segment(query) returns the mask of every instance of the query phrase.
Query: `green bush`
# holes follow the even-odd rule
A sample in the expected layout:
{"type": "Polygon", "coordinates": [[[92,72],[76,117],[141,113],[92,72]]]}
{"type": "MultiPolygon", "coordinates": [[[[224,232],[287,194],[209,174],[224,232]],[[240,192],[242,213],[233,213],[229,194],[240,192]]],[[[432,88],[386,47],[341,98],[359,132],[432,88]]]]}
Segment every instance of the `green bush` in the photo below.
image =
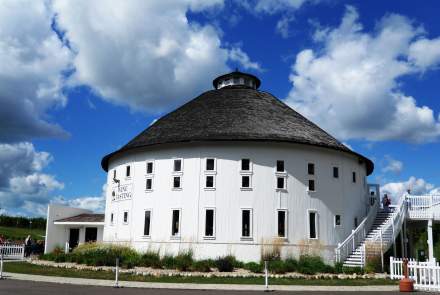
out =
{"type": "Polygon", "coordinates": [[[159,253],[157,252],[147,251],[147,252],[143,254],[140,258],[140,265],[146,267],[150,267],[158,269],[163,267],[162,266],[162,265],[159,253]]]}
{"type": "Polygon", "coordinates": [[[288,259],[284,260],[285,268],[286,272],[293,272],[297,271],[298,267],[298,261],[296,259],[292,258],[286,258],[288,259]]]}
{"type": "Polygon", "coordinates": [[[173,256],[170,255],[166,255],[162,257],[161,262],[162,266],[166,269],[172,269],[176,268],[175,259],[173,256]]]}
{"type": "Polygon", "coordinates": [[[215,262],[216,266],[220,272],[231,272],[234,270],[234,266],[238,263],[237,262],[234,256],[230,255],[226,256],[217,258],[215,262]]]}
{"type": "Polygon", "coordinates": [[[365,272],[370,273],[378,273],[382,272],[381,262],[381,258],[378,256],[376,257],[368,257],[366,262],[365,271],[365,272]]]}
{"type": "Polygon", "coordinates": [[[363,274],[364,272],[364,270],[360,267],[343,267],[342,269],[343,273],[348,274],[363,274]]]}
{"type": "Polygon", "coordinates": [[[190,269],[190,268],[193,263],[193,253],[190,249],[190,251],[179,253],[175,258],[175,266],[178,270],[182,271],[186,271],[190,269]]]}
{"type": "Polygon", "coordinates": [[[114,245],[109,245],[97,243],[87,243],[77,247],[73,252],[73,257],[75,263],[81,263],[93,266],[115,266],[116,262],[116,258],[120,258],[120,265],[124,267],[132,267],[140,264],[140,258],[138,253],[130,247],[114,245]]]}
{"type": "Polygon", "coordinates": [[[304,274],[328,273],[333,273],[334,271],[333,267],[324,263],[321,257],[317,256],[301,255],[298,261],[298,264],[297,271],[304,274]]]}
{"type": "Polygon", "coordinates": [[[209,260],[201,260],[193,262],[192,267],[191,265],[191,270],[201,272],[210,272],[211,270],[211,266],[212,262],[209,260]]]}
{"type": "Polygon", "coordinates": [[[336,262],[334,265],[334,272],[339,274],[342,273],[343,273],[343,268],[344,270],[343,263],[339,262],[336,262]]]}
{"type": "Polygon", "coordinates": [[[277,274],[282,274],[286,273],[286,267],[284,261],[278,260],[273,260],[268,263],[268,268],[269,272],[277,274]]]}
{"type": "Polygon", "coordinates": [[[264,267],[262,263],[250,262],[245,264],[244,264],[243,268],[248,270],[254,273],[262,273],[264,269],[264,267]]]}

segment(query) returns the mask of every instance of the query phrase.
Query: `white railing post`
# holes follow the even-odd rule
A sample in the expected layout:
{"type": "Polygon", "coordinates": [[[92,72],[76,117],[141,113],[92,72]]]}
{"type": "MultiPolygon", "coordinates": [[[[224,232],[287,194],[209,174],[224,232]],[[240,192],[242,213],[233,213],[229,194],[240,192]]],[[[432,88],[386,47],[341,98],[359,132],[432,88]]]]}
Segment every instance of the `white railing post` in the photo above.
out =
{"type": "Polygon", "coordinates": [[[383,246],[382,229],[381,227],[380,229],[380,243],[381,259],[381,269],[383,273],[384,271],[384,259],[383,246]]]}
{"type": "Polygon", "coordinates": [[[21,260],[24,260],[25,254],[25,247],[24,243],[21,247],[21,260]]]}
{"type": "Polygon", "coordinates": [[[268,272],[268,261],[264,261],[264,265],[265,277],[265,291],[266,291],[270,290],[268,289],[269,287],[268,272]]]}
{"type": "Polygon", "coordinates": [[[115,274],[115,283],[114,287],[117,288],[121,287],[119,285],[119,258],[116,258],[115,274]]]}

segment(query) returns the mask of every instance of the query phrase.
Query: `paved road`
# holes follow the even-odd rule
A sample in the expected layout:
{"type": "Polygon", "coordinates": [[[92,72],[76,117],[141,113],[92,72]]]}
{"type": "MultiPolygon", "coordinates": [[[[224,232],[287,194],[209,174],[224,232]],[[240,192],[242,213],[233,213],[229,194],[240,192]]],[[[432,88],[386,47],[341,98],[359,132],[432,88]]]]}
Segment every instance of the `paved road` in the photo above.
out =
{"type": "MultiPolygon", "coordinates": [[[[261,291],[227,291],[221,290],[217,291],[209,290],[182,290],[160,289],[123,288],[117,289],[110,287],[84,286],[50,283],[43,282],[23,281],[9,279],[0,281],[0,295],[50,295],[54,294],[65,295],[85,295],[89,294],[98,295],[113,295],[117,294],[126,295],[180,295],[205,295],[209,294],[218,295],[248,295],[258,293],[264,293],[261,291]]],[[[271,295],[284,294],[297,294],[318,295],[346,294],[350,294],[350,292],[318,292],[308,291],[306,292],[274,292],[266,293],[271,295]]],[[[373,294],[386,294],[388,295],[395,294],[400,294],[397,292],[384,292],[376,293],[373,294]]],[[[357,295],[372,294],[374,292],[356,292],[357,295]]],[[[420,295],[424,293],[416,293],[420,295]]]]}

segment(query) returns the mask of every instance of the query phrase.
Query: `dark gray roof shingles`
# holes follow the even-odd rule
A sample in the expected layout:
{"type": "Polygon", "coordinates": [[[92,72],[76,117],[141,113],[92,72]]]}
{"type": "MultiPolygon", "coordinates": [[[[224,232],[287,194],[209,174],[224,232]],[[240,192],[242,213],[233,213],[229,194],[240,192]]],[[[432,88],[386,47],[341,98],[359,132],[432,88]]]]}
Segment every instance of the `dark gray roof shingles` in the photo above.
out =
{"type": "Polygon", "coordinates": [[[102,161],[102,166],[107,172],[109,159],[114,155],[126,151],[148,146],[167,143],[210,141],[266,141],[298,143],[324,147],[347,152],[358,156],[367,163],[368,175],[372,172],[374,165],[370,160],[352,151],[326,132],[275,97],[269,93],[247,88],[223,88],[223,89],[207,91],[174,111],[162,117],[120,149],[104,157],[102,161]]]}
{"type": "Polygon", "coordinates": [[[74,216],[57,220],[54,221],[56,222],[104,222],[104,214],[80,214],[75,216],[74,216]]]}

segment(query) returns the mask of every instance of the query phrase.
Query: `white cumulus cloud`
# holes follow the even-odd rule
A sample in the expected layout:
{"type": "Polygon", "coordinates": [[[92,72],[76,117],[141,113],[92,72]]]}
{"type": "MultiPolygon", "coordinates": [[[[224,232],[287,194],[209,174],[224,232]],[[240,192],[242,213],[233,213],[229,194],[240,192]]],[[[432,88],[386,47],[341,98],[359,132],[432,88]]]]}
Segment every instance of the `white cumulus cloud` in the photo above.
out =
{"type": "Polygon", "coordinates": [[[385,193],[389,194],[394,202],[401,196],[409,190],[411,191],[411,194],[418,195],[440,193],[440,187],[436,187],[436,186],[428,182],[422,178],[418,178],[413,176],[411,176],[408,180],[400,182],[393,182],[387,183],[381,186],[381,190],[382,194],[385,193]]]}
{"type": "Polygon", "coordinates": [[[314,38],[321,50],[306,49],[298,53],[290,77],[293,87],[287,98],[287,102],[297,110],[342,140],[355,139],[366,139],[371,141],[388,140],[401,140],[418,143],[436,140],[440,134],[440,123],[433,110],[427,106],[419,106],[415,98],[404,93],[398,81],[401,77],[418,73],[439,63],[433,48],[427,55],[432,57],[423,60],[416,58],[417,54],[409,54],[411,46],[417,47],[421,39],[431,42],[424,37],[425,31],[403,16],[394,14],[387,15],[378,22],[374,32],[365,32],[359,20],[359,16],[355,8],[348,6],[345,14],[339,26],[335,28],[321,28],[316,31],[314,38]]]}
{"type": "Polygon", "coordinates": [[[403,168],[403,162],[400,161],[392,158],[392,157],[388,155],[386,156],[385,157],[385,164],[382,170],[385,173],[390,172],[395,174],[399,174],[402,172],[403,168]]]}

